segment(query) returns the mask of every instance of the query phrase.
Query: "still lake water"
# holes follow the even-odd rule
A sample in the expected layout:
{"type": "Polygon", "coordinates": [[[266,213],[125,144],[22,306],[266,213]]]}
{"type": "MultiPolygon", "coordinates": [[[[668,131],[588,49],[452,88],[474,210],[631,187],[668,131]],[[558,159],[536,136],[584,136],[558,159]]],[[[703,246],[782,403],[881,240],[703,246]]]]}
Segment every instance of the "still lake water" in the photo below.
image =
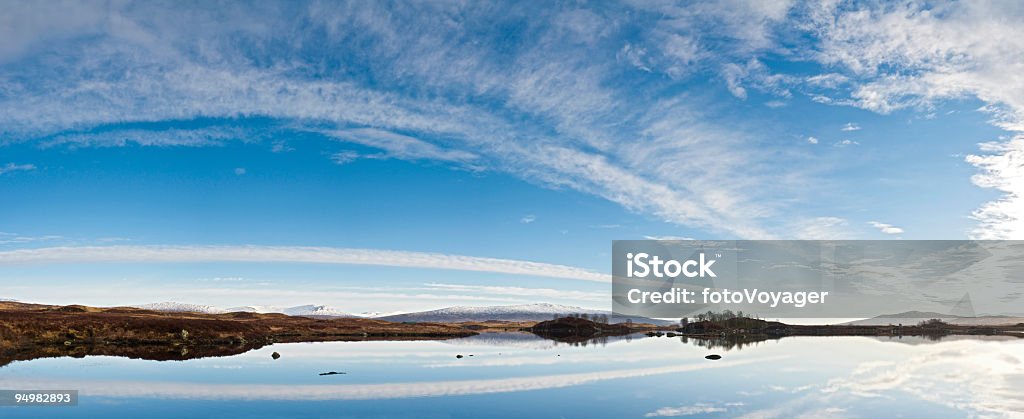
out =
{"type": "Polygon", "coordinates": [[[277,344],[235,356],[164,362],[101,356],[41,359],[13,363],[0,369],[0,389],[78,389],[81,395],[78,407],[0,407],[0,418],[81,417],[184,418],[193,417],[372,417],[385,418],[514,417],[550,418],[739,417],[1024,417],[1024,339],[948,337],[938,342],[920,338],[797,337],[766,341],[739,348],[706,348],[678,337],[617,339],[581,347],[550,341],[523,334],[486,334],[469,338],[441,341],[344,342],[277,344]],[[704,355],[721,354],[723,359],[709,362],[704,355]],[[318,376],[327,371],[346,372],[338,375],[318,376]],[[275,350],[283,356],[276,361],[270,357],[275,350]]]}

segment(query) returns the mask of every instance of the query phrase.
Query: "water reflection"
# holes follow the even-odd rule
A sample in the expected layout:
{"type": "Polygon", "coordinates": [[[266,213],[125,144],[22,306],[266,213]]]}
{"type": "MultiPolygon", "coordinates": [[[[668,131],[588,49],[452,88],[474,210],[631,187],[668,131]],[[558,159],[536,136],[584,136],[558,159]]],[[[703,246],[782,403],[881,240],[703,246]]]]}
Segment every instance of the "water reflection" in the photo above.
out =
{"type": "Polygon", "coordinates": [[[720,336],[707,336],[693,337],[683,336],[678,339],[684,344],[690,344],[710,350],[713,349],[722,349],[726,351],[737,350],[741,350],[745,347],[751,346],[755,346],[768,341],[776,341],[782,338],[777,337],[770,337],[763,335],[724,335],[720,336]]]}
{"type": "Polygon", "coordinates": [[[666,337],[620,336],[584,342],[560,342],[520,333],[489,333],[462,339],[418,342],[336,342],[305,344],[278,344],[237,355],[165,362],[102,356],[79,358],[47,358],[15,362],[0,370],[0,388],[65,388],[81,390],[80,407],[42,409],[0,408],[3,417],[86,417],[117,416],[180,417],[191,409],[200,417],[212,409],[246,417],[321,416],[342,412],[348,416],[545,417],[694,417],[709,416],[748,417],[847,416],[854,417],[905,416],[914,417],[1011,416],[1024,414],[1024,401],[1018,391],[1024,384],[1024,340],[1008,336],[974,337],[951,336],[937,341],[916,337],[790,337],[779,339],[666,337]],[[724,356],[717,362],[703,359],[709,352],[724,356]],[[322,371],[341,371],[347,374],[319,376],[322,371]],[[271,352],[280,352],[281,359],[271,359],[271,352]]]}
{"type": "Polygon", "coordinates": [[[274,385],[181,383],[159,383],[128,381],[68,380],[58,382],[45,380],[20,379],[16,382],[0,379],[0,386],[9,387],[14,384],[36,388],[50,388],[57,384],[85,389],[83,394],[89,396],[130,397],[157,397],[180,399],[300,400],[373,400],[484,394],[539,390],[581,385],[601,381],[695,371],[717,368],[735,367],[756,362],[772,361],[766,358],[762,359],[742,360],[720,364],[692,364],[650,368],[624,369],[597,372],[494,379],[403,383],[371,384],[274,385]]]}
{"type": "Polygon", "coordinates": [[[144,345],[89,344],[72,346],[58,345],[42,345],[20,348],[6,348],[0,352],[0,369],[15,361],[27,361],[43,358],[58,358],[62,357],[83,358],[90,356],[114,356],[135,359],[162,361],[180,361],[210,357],[223,357],[241,354],[250,351],[251,347],[239,345],[204,346],[144,345]]]}
{"type": "MultiPolygon", "coordinates": [[[[690,344],[710,350],[717,349],[726,351],[741,350],[745,348],[786,339],[807,338],[805,337],[784,337],[752,334],[748,335],[740,334],[729,334],[727,335],[683,336],[677,338],[684,344],[690,344]]],[[[901,343],[914,345],[919,344],[935,343],[944,341],[949,342],[960,340],[998,342],[1013,342],[1024,338],[1024,336],[1004,335],[933,335],[905,336],[866,336],[865,338],[881,341],[901,343]]]]}

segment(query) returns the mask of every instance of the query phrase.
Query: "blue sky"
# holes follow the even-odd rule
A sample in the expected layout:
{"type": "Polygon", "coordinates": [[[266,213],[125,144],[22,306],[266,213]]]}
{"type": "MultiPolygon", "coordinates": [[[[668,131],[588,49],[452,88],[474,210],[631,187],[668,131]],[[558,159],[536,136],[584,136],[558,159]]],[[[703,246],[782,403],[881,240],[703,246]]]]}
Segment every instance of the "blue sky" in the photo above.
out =
{"type": "Polygon", "coordinates": [[[608,285],[594,278],[609,270],[610,240],[649,237],[855,239],[1012,239],[1024,237],[1024,179],[1019,156],[1024,152],[1024,44],[1017,29],[1024,7],[1011,2],[920,3],[735,1],[694,4],[665,2],[260,2],[245,5],[225,2],[36,2],[8,5],[0,29],[0,296],[28,301],[109,305],[175,300],[214,305],[326,303],[350,311],[427,309],[456,304],[492,304],[545,301],[603,308],[608,285]],[[394,263],[389,252],[420,263],[394,263]]]}

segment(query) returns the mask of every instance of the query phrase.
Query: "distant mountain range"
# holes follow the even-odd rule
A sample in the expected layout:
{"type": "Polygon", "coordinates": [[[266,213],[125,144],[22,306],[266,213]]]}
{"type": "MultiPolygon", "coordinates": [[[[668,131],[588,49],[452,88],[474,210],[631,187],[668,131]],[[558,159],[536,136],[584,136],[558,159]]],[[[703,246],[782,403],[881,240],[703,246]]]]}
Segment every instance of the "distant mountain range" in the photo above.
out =
{"type": "Polygon", "coordinates": [[[158,302],[160,303],[155,303],[131,306],[131,307],[149,310],[165,312],[189,312],[209,314],[220,314],[230,312],[213,306],[208,305],[168,302],[158,302]]]}
{"type": "Polygon", "coordinates": [[[673,322],[643,317],[613,317],[610,311],[587,309],[579,307],[545,303],[499,306],[457,306],[428,311],[408,313],[378,313],[374,312],[355,314],[349,313],[324,305],[305,305],[290,307],[262,306],[242,306],[223,309],[216,306],[170,302],[162,302],[133,306],[142,309],[169,312],[193,312],[211,314],[219,314],[233,312],[280,313],[295,316],[324,317],[354,317],[375,318],[395,322],[443,322],[447,323],[466,322],[501,321],[518,322],[550,320],[555,317],[560,317],[574,314],[607,315],[610,322],[623,322],[629,319],[636,323],[650,323],[664,326],[673,322]]]}
{"type": "Polygon", "coordinates": [[[914,325],[921,321],[931,319],[939,319],[948,324],[968,326],[985,326],[1008,325],[1024,323],[1024,317],[1000,316],[989,316],[967,317],[931,312],[909,311],[895,314],[887,314],[866,319],[849,322],[844,324],[859,326],[879,326],[903,324],[904,325],[914,325]]]}
{"type": "Polygon", "coordinates": [[[380,319],[397,322],[442,322],[446,323],[467,322],[480,322],[490,320],[516,322],[551,320],[555,317],[564,317],[572,314],[605,315],[609,316],[609,322],[623,322],[628,319],[636,323],[650,323],[660,325],[672,323],[667,321],[642,317],[613,317],[610,311],[587,309],[579,307],[544,303],[501,306],[458,306],[428,311],[402,314],[380,317],[380,319]]]}
{"type": "Polygon", "coordinates": [[[291,307],[259,306],[243,306],[224,309],[208,305],[168,302],[132,306],[136,308],[167,312],[192,312],[210,314],[220,314],[234,312],[267,313],[278,313],[295,316],[338,317],[362,317],[340,311],[331,307],[323,305],[303,305],[291,307]]]}
{"type": "Polygon", "coordinates": [[[287,308],[268,306],[249,306],[235,307],[227,309],[228,312],[242,312],[265,313],[280,313],[293,316],[308,316],[331,317],[364,317],[344,312],[329,306],[321,305],[301,305],[287,308]]]}

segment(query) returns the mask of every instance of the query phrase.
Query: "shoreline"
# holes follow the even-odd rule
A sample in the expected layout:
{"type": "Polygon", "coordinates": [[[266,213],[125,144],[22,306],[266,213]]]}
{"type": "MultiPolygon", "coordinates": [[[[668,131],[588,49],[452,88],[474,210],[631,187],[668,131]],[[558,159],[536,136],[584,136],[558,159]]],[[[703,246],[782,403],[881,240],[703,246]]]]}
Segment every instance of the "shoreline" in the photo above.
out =
{"type": "Polygon", "coordinates": [[[770,340],[793,336],[858,336],[887,337],[918,336],[937,340],[947,336],[1002,336],[1024,339],[1024,324],[1000,326],[965,326],[936,323],[907,326],[825,325],[796,325],[743,318],[720,322],[703,321],[689,324],[685,327],[644,324],[608,324],[570,317],[540,322],[404,323],[362,318],[322,318],[241,312],[218,314],[182,312],[163,312],[125,307],[99,308],[76,305],[61,306],[0,301],[0,368],[14,361],[51,357],[105,355],[154,360],[182,360],[240,354],[276,343],[301,343],[305,342],[443,340],[473,336],[488,332],[518,332],[531,333],[542,338],[571,343],[644,332],[649,337],[667,336],[710,341],[725,346],[770,340]]]}

